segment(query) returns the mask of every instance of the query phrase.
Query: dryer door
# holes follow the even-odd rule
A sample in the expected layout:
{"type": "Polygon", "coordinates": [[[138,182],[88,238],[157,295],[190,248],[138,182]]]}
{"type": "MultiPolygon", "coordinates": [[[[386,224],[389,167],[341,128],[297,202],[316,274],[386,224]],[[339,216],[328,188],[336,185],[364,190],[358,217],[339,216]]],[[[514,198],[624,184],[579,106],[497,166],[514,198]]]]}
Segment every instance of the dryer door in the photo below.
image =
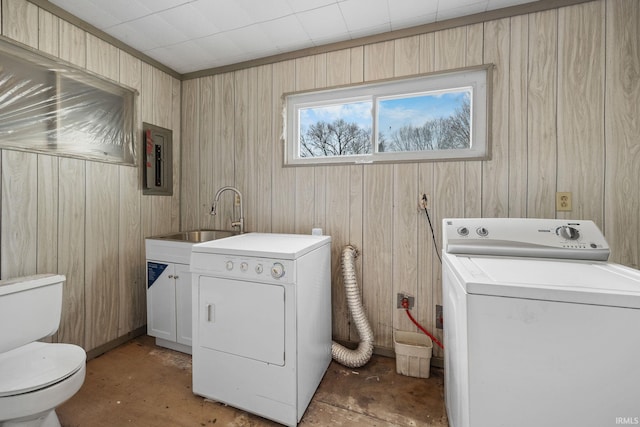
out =
{"type": "Polygon", "coordinates": [[[281,366],[285,364],[285,287],[278,285],[250,282],[203,276],[199,276],[199,340],[202,347],[281,366]]]}

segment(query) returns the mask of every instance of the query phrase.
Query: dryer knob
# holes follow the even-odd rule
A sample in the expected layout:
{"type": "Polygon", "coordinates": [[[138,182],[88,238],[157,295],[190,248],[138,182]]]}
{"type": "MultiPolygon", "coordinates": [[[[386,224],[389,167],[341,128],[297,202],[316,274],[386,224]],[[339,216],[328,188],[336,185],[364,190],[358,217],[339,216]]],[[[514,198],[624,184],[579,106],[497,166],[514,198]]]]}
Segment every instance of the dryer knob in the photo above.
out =
{"type": "Polygon", "coordinates": [[[564,226],[560,228],[560,236],[567,240],[577,240],[581,237],[580,236],[579,230],[573,227],[569,226],[564,226]]]}
{"type": "Polygon", "coordinates": [[[278,279],[284,276],[285,272],[284,265],[278,262],[277,262],[272,265],[271,270],[271,275],[274,279],[278,279]]]}

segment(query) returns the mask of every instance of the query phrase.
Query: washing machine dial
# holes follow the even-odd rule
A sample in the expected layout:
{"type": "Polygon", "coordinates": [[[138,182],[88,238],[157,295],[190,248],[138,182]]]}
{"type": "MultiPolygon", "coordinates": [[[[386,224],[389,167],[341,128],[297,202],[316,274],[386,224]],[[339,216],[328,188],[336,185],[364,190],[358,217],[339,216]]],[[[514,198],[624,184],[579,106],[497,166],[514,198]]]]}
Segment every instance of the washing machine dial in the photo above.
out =
{"type": "Polygon", "coordinates": [[[279,279],[283,277],[285,273],[285,271],[284,267],[282,263],[277,262],[272,265],[271,270],[271,276],[275,279],[279,279]]]}
{"type": "Polygon", "coordinates": [[[242,262],[240,266],[240,268],[242,272],[246,272],[248,269],[248,263],[246,262],[242,262]]]}
{"type": "Polygon", "coordinates": [[[263,270],[263,265],[261,264],[257,264],[255,267],[255,272],[258,274],[262,274],[263,270]]]}
{"type": "Polygon", "coordinates": [[[574,241],[579,239],[580,235],[579,230],[573,227],[569,226],[563,226],[558,229],[558,233],[563,239],[574,241]]]}
{"type": "Polygon", "coordinates": [[[458,228],[457,231],[460,236],[468,236],[469,232],[469,230],[468,228],[463,226],[458,228]]]}
{"type": "Polygon", "coordinates": [[[226,266],[225,264],[227,270],[229,271],[233,270],[234,266],[234,265],[233,261],[230,261],[230,260],[226,262],[226,266]]]}
{"type": "Polygon", "coordinates": [[[478,227],[476,231],[479,236],[484,237],[488,236],[489,232],[485,227],[478,227]]]}

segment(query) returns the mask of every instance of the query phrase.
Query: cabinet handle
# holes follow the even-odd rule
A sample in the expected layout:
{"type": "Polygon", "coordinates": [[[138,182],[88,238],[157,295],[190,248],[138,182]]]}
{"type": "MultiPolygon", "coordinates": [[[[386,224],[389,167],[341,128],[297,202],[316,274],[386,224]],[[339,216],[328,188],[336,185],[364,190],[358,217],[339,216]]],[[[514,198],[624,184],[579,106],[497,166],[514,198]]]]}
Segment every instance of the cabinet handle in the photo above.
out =
{"type": "Polygon", "coordinates": [[[214,308],[213,304],[208,304],[206,305],[207,315],[207,320],[208,322],[212,322],[214,319],[214,308]]]}
{"type": "Polygon", "coordinates": [[[173,275],[169,275],[168,278],[170,278],[170,279],[175,277],[173,275]]]}
{"type": "Polygon", "coordinates": [[[175,279],[179,279],[179,276],[177,275],[174,276],[175,279]]]}

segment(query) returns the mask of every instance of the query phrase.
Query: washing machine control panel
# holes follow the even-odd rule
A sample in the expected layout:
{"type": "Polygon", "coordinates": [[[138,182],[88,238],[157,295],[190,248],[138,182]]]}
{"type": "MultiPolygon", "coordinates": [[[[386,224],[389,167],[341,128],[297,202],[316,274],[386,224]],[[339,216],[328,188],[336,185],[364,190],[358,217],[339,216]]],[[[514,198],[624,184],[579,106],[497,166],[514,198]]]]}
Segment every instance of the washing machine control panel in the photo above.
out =
{"type": "Polygon", "coordinates": [[[447,253],[460,254],[501,256],[516,256],[571,259],[607,260],[609,255],[609,247],[599,228],[591,221],[547,219],[501,218],[461,218],[443,220],[443,251],[447,253]]]}

